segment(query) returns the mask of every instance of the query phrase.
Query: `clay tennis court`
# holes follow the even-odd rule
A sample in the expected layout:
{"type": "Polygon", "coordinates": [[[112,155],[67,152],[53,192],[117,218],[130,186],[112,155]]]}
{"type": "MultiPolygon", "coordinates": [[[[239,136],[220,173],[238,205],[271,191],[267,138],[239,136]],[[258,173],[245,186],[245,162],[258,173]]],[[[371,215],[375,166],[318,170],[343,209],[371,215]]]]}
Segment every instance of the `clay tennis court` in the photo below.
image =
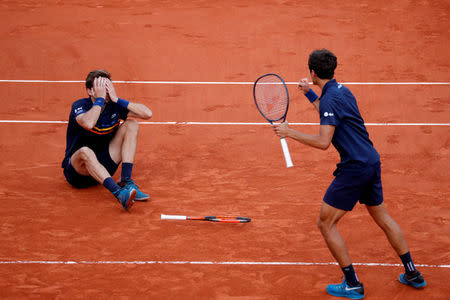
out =
{"type": "Polygon", "coordinates": [[[335,78],[350,88],[355,95],[372,141],[381,155],[385,203],[391,215],[403,229],[414,260],[429,285],[420,291],[397,282],[403,267],[381,231],[360,204],[340,222],[339,228],[347,244],[358,275],[365,286],[366,299],[443,299],[449,296],[450,258],[450,180],[450,108],[449,1],[358,1],[354,3],[327,1],[277,1],[2,1],[0,5],[0,98],[0,199],[0,298],[13,299],[33,298],[94,299],[138,298],[157,299],[336,299],[324,292],[327,284],[340,282],[341,272],[328,250],[316,225],[322,198],[339,158],[333,147],[324,152],[288,140],[294,167],[286,169],[279,140],[257,111],[252,100],[252,82],[263,73],[279,73],[288,83],[291,101],[287,119],[294,128],[310,133],[318,132],[319,117],[293,83],[308,75],[307,57],[316,48],[329,48],[339,57],[335,78]],[[146,104],[153,110],[153,119],[141,123],[138,148],[133,173],[137,184],[153,198],[148,203],[137,203],[127,213],[103,186],[77,191],[65,181],[60,165],[64,155],[66,126],[72,102],[85,96],[84,79],[89,71],[100,68],[110,70],[119,97],[146,104]],[[229,224],[160,220],[161,213],[188,215],[234,214],[253,218],[249,224],[229,224]]]}

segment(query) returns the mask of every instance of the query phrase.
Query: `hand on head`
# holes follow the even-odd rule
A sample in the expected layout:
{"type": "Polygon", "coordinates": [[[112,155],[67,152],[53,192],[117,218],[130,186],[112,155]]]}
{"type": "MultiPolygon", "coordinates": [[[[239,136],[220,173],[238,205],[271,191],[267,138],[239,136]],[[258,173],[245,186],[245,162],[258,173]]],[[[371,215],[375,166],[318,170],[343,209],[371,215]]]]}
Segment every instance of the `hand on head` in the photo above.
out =
{"type": "Polygon", "coordinates": [[[95,98],[100,98],[98,97],[105,98],[106,98],[106,92],[107,94],[106,87],[106,81],[107,79],[103,77],[98,77],[94,79],[93,86],[91,90],[91,96],[93,96],[95,98]]]}
{"type": "Polygon", "coordinates": [[[110,79],[106,79],[106,90],[110,98],[113,102],[117,102],[118,101],[118,97],[116,93],[115,89],[111,80],[110,79]]]}

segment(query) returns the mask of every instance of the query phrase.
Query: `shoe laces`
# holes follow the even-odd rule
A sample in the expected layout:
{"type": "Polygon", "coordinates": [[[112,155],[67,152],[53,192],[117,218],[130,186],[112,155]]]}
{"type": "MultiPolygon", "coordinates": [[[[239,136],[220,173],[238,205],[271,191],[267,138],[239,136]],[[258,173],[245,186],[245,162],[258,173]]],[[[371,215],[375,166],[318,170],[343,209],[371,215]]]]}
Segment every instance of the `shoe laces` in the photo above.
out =
{"type": "Polygon", "coordinates": [[[345,290],[345,288],[347,284],[344,275],[343,277],[342,275],[341,280],[343,280],[343,282],[339,284],[336,284],[337,287],[341,290],[345,290]]]}
{"type": "Polygon", "coordinates": [[[138,189],[138,186],[133,180],[128,178],[129,179],[125,179],[124,183],[129,186],[134,187],[132,188],[138,189]]]}
{"type": "Polygon", "coordinates": [[[405,274],[405,276],[408,281],[412,281],[421,280],[421,274],[420,272],[416,270],[414,273],[410,274],[405,274]]]}

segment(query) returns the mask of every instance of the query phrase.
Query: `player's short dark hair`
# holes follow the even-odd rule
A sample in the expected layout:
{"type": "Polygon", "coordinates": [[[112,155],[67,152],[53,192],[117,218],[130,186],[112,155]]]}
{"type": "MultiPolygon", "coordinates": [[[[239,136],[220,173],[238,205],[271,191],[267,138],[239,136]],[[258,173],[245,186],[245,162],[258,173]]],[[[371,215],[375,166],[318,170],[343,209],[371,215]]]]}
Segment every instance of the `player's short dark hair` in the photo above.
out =
{"type": "Polygon", "coordinates": [[[334,72],[337,66],[337,57],[330,51],[326,49],[318,49],[320,50],[315,50],[310,54],[308,62],[309,69],[314,71],[319,78],[324,79],[332,79],[334,76],[334,72]]]}
{"type": "Polygon", "coordinates": [[[110,79],[111,79],[111,75],[108,71],[104,70],[95,70],[93,71],[92,71],[87,75],[85,84],[87,89],[91,89],[93,86],[94,79],[98,77],[104,77],[110,79]]]}

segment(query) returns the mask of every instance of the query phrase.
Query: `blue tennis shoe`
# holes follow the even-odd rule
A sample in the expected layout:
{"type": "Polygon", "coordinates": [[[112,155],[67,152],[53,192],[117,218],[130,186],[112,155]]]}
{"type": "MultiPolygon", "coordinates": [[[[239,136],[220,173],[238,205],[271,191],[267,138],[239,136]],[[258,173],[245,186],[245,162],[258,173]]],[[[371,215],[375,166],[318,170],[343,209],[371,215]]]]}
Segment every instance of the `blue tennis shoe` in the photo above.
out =
{"type": "Polygon", "coordinates": [[[326,291],[331,295],[339,297],[345,297],[351,299],[360,299],[364,298],[364,288],[362,283],[361,282],[358,286],[354,287],[349,286],[345,280],[340,284],[331,284],[327,286],[326,291]]]}
{"type": "Polygon", "coordinates": [[[423,277],[419,271],[417,271],[411,275],[407,275],[406,273],[400,275],[399,277],[399,281],[404,284],[406,285],[410,285],[415,288],[418,289],[424,288],[427,284],[423,277]]]}
{"type": "Polygon", "coordinates": [[[139,188],[133,180],[129,178],[128,178],[123,181],[119,182],[119,186],[128,188],[129,189],[135,189],[136,191],[136,197],[133,199],[136,201],[146,201],[150,199],[150,195],[146,194],[139,190],[139,188]]]}
{"type": "Polygon", "coordinates": [[[130,209],[134,202],[135,197],[137,193],[136,189],[130,188],[128,188],[124,186],[120,188],[120,189],[113,193],[114,195],[119,201],[122,205],[125,210],[129,210],[130,209]]]}

